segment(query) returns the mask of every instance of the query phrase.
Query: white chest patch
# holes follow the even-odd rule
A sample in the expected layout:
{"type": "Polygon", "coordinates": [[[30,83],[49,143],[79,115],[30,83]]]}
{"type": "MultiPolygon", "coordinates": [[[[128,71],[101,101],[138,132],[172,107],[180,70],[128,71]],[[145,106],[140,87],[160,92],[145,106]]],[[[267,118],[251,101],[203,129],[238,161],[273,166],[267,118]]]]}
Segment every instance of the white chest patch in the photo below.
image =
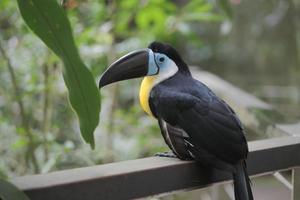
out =
{"type": "Polygon", "coordinates": [[[177,73],[178,69],[177,65],[170,59],[167,60],[169,61],[163,64],[165,65],[160,66],[158,74],[153,76],[154,80],[153,86],[154,86],[159,83],[171,77],[177,73]]]}

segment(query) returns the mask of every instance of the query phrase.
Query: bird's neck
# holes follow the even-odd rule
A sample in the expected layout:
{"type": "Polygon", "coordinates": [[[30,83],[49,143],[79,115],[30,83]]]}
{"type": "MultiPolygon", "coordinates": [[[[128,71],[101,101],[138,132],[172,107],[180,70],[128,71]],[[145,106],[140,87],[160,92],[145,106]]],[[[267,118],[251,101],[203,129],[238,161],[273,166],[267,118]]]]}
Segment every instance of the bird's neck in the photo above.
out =
{"type": "Polygon", "coordinates": [[[149,101],[150,94],[153,87],[158,84],[169,78],[173,76],[178,72],[178,68],[174,62],[172,61],[170,61],[170,62],[167,66],[160,68],[159,73],[156,75],[150,76],[146,76],[143,80],[141,84],[139,96],[140,98],[140,103],[142,107],[145,112],[152,116],[154,116],[150,108],[149,101]]]}

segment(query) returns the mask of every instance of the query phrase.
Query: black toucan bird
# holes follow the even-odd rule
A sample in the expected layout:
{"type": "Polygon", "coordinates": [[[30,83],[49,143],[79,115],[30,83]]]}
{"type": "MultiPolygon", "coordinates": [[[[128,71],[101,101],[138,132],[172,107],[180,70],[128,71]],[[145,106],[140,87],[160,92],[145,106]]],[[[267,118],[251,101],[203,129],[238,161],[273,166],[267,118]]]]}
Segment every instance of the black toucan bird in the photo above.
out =
{"type": "Polygon", "coordinates": [[[158,121],[163,136],[166,143],[177,157],[184,160],[193,159],[208,166],[231,172],[233,176],[236,200],[252,200],[253,197],[250,185],[250,180],[247,173],[245,160],[248,153],[248,149],[247,142],[244,135],[244,130],[240,121],[234,111],[222,100],[218,97],[205,85],[192,77],[188,67],[174,48],[167,44],[157,42],[153,42],[145,49],[132,52],[122,57],[111,65],[103,74],[99,83],[100,88],[108,84],[122,80],[141,77],[145,77],[142,82],[140,90],[140,102],[143,109],[150,115],[154,116],[158,121]]]}

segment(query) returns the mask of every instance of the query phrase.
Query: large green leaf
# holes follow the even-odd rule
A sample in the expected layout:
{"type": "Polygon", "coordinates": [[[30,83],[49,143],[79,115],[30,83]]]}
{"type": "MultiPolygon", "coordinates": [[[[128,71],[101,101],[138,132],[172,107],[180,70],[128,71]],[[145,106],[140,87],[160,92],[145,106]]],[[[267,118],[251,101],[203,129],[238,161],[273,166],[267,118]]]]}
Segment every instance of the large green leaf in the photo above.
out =
{"type": "Polygon", "coordinates": [[[100,94],[93,77],[80,58],[74,40],[70,24],[63,9],[59,5],[56,0],[18,0],[18,5],[22,16],[26,23],[39,38],[63,60],[65,68],[63,73],[65,82],[69,91],[69,99],[72,106],[79,117],[81,133],[85,141],[91,144],[92,148],[94,148],[94,138],[93,133],[99,121],[100,103],[100,94]]]}
{"type": "Polygon", "coordinates": [[[26,195],[26,194],[19,190],[17,187],[10,183],[4,180],[0,179],[0,199],[3,200],[30,200],[26,195]]]}

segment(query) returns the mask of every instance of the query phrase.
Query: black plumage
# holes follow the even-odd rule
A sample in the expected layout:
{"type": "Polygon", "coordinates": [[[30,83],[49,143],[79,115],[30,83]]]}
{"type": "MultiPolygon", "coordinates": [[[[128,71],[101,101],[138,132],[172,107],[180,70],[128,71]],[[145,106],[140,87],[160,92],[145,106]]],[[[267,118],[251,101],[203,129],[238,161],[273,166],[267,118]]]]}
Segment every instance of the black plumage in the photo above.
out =
{"type": "Polygon", "coordinates": [[[244,130],[240,121],[232,109],[222,100],[213,93],[207,86],[193,78],[188,67],[176,50],[169,45],[156,42],[152,42],[148,48],[132,52],[122,57],[112,64],[103,74],[99,82],[100,88],[108,84],[119,81],[133,78],[147,76],[142,83],[140,93],[141,105],[146,112],[155,116],[158,120],[164,140],[177,157],[181,159],[194,159],[207,166],[212,167],[232,173],[236,200],[252,200],[253,198],[246,166],[246,160],[248,152],[247,142],[244,135],[244,130]]]}
{"type": "Polygon", "coordinates": [[[204,164],[221,170],[225,170],[233,173],[236,200],[249,200],[253,199],[250,185],[250,181],[247,174],[245,159],[247,158],[248,150],[247,142],[244,135],[244,130],[240,121],[234,111],[222,100],[213,93],[207,86],[193,78],[188,68],[175,49],[168,45],[155,42],[148,47],[154,52],[164,53],[175,62],[179,69],[175,75],[157,84],[151,91],[149,100],[150,108],[155,117],[158,119],[162,134],[167,144],[180,159],[194,159],[204,164]]]}

